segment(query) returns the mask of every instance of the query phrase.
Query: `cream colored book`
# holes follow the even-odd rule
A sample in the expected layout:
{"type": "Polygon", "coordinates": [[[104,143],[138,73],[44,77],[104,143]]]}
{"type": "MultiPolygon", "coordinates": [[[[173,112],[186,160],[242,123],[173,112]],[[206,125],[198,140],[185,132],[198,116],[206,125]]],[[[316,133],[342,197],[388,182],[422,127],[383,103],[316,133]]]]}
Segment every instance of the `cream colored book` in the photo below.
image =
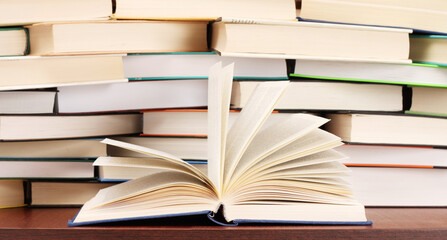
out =
{"type": "Polygon", "coordinates": [[[21,207],[26,206],[25,203],[25,198],[24,181],[22,180],[0,180],[0,209],[4,208],[21,207]]]}
{"type": "Polygon", "coordinates": [[[101,142],[100,144],[101,138],[89,138],[85,139],[73,139],[53,140],[17,141],[0,141],[0,158],[95,158],[107,155],[107,148],[101,142]]]}
{"type": "Polygon", "coordinates": [[[447,32],[447,2],[442,0],[428,0],[424,1],[414,0],[407,0],[403,1],[397,0],[303,0],[300,15],[301,18],[314,20],[358,24],[388,26],[400,27],[437,32],[447,32]]]}
{"type": "Polygon", "coordinates": [[[41,22],[58,21],[79,21],[109,19],[109,17],[112,13],[112,1],[108,0],[40,0],[37,2],[34,0],[20,0],[8,1],[2,0],[0,3],[0,26],[15,26],[41,22]]]}
{"type": "Polygon", "coordinates": [[[212,24],[211,48],[219,52],[222,56],[235,57],[247,57],[297,59],[320,60],[355,61],[399,63],[410,63],[409,56],[409,36],[410,30],[375,27],[305,22],[270,21],[253,19],[235,19],[224,18],[212,24]]]}
{"type": "Polygon", "coordinates": [[[105,183],[94,181],[68,181],[60,180],[56,181],[38,180],[31,180],[28,185],[28,190],[30,194],[29,206],[34,207],[79,207],[96,194],[98,190],[114,185],[114,183],[105,183]]]}
{"type": "Polygon", "coordinates": [[[54,112],[55,106],[56,95],[56,91],[0,91],[0,103],[1,101],[0,110],[0,114],[50,114],[54,112]]]}
{"type": "Polygon", "coordinates": [[[423,87],[419,87],[413,86],[412,88],[411,106],[408,112],[411,113],[426,115],[442,116],[447,117],[447,101],[447,88],[439,88],[423,87]]]}
{"type": "Polygon", "coordinates": [[[354,143],[379,144],[403,145],[447,146],[447,135],[445,134],[447,130],[447,118],[443,117],[432,117],[403,114],[330,114],[326,116],[332,120],[326,126],[327,131],[340,136],[344,141],[354,143]]]}
{"type": "Polygon", "coordinates": [[[207,45],[207,22],[154,21],[94,21],[90,22],[65,22],[36,24],[28,27],[30,36],[31,55],[69,55],[92,54],[115,53],[136,53],[159,52],[204,52],[208,50],[207,45]]]}
{"type": "Polygon", "coordinates": [[[158,173],[148,175],[99,191],[97,195],[87,202],[69,225],[74,226],[105,222],[149,218],[203,214],[213,218],[215,213],[222,213],[226,222],[235,225],[245,222],[272,222],[336,224],[372,224],[366,220],[364,207],[352,198],[352,194],[347,183],[340,178],[349,171],[338,161],[345,157],[331,149],[342,144],[339,138],[318,128],[327,121],[326,119],[304,114],[295,114],[284,120],[268,123],[261,131],[261,127],[270,114],[289,83],[285,81],[268,82],[259,86],[253,94],[250,102],[227,132],[227,121],[232,81],[232,65],[222,68],[216,64],[210,73],[209,95],[208,168],[207,175],[174,155],[156,150],[106,138],[103,143],[147,154],[147,158],[141,158],[136,164],[135,159],[115,158],[113,165],[165,170],[158,173]],[[218,211],[222,205],[223,211],[218,211]]]}
{"type": "MultiPolygon", "coordinates": [[[[402,86],[378,84],[368,84],[348,83],[332,81],[292,81],[283,98],[279,102],[275,109],[280,110],[323,110],[371,111],[398,112],[403,110],[402,99],[402,86]]],[[[235,81],[233,87],[231,105],[234,108],[240,109],[245,107],[251,94],[259,83],[263,81],[235,81]]]]}
{"type": "Polygon", "coordinates": [[[0,57],[7,56],[14,56],[27,55],[29,48],[28,41],[28,37],[26,29],[19,27],[13,28],[0,28],[0,57]]]}
{"type": "Polygon", "coordinates": [[[12,115],[4,116],[0,116],[0,140],[29,140],[46,139],[77,138],[116,135],[133,134],[141,132],[141,114],[103,114],[101,115],[63,115],[51,116],[47,115],[37,116],[16,116],[12,115]]]}
{"type": "Polygon", "coordinates": [[[176,20],[180,19],[185,20],[213,20],[220,17],[235,17],[258,18],[285,20],[295,20],[295,2],[292,0],[264,0],[260,1],[244,0],[163,0],[116,0],[116,9],[114,17],[120,19],[163,19],[176,20]]]}
{"type": "Polygon", "coordinates": [[[447,36],[443,35],[412,35],[410,39],[410,57],[413,61],[417,62],[433,64],[438,65],[447,66],[447,57],[443,53],[447,51],[447,36]]]}
{"type": "Polygon", "coordinates": [[[10,57],[0,58],[0,90],[11,90],[41,88],[46,88],[62,86],[93,84],[110,83],[127,82],[128,80],[124,78],[124,73],[123,69],[122,56],[118,55],[111,55],[107,56],[104,55],[100,56],[72,56],[50,57],[35,57],[31,56],[17,57],[10,57]]]}

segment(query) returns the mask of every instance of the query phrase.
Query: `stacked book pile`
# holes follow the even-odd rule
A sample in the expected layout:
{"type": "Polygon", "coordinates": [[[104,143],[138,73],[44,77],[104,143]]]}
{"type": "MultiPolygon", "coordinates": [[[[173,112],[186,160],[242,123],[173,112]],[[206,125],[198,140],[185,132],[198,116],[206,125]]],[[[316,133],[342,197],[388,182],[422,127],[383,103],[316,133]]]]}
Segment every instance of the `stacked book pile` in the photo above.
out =
{"type": "MultiPolygon", "coordinates": [[[[439,1],[428,1],[423,4],[417,1],[391,2],[373,2],[364,0],[350,1],[303,0],[300,12],[300,19],[304,21],[351,24],[366,26],[383,26],[413,29],[409,42],[411,64],[401,64],[296,60],[295,68],[291,76],[299,82],[324,82],[328,84],[339,85],[345,84],[368,88],[369,93],[376,91],[369,108],[357,108],[351,107],[326,115],[331,121],[326,126],[327,130],[341,137],[346,144],[337,149],[351,157],[344,162],[353,170],[352,180],[354,189],[360,202],[368,206],[447,206],[447,193],[443,186],[447,179],[447,149],[447,107],[447,60],[446,56],[447,48],[447,4],[439,1]],[[394,96],[390,95],[392,87],[395,89],[394,96]],[[377,86],[381,90],[373,90],[377,86]]],[[[358,104],[358,101],[346,99],[351,104],[358,104]]],[[[356,95],[361,92],[349,92],[349,96],[356,95]]]]}
{"type": "Polygon", "coordinates": [[[17,0],[0,5],[0,147],[0,207],[20,206],[79,206],[91,199],[71,224],[80,225],[112,220],[216,212],[224,205],[226,220],[307,222],[367,224],[362,206],[446,206],[447,191],[441,190],[445,175],[446,159],[447,151],[436,147],[447,147],[446,70],[447,59],[440,52],[447,51],[447,27],[441,19],[447,18],[446,4],[430,5],[431,10],[418,11],[422,6],[406,3],[374,4],[375,11],[362,10],[362,1],[339,1],[304,0],[298,12],[293,0],[255,2],[248,0],[241,1],[83,0],[40,0],[38,4],[28,0],[17,0]],[[342,180],[350,168],[353,192],[360,204],[353,200],[348,185],[342,180]],[[203,198],[201,191],[210,198],[200,205],[185,197],[203,198]],[[438,35],[410,34],[414,30],[434,31],[438,35]],[[219,63],[234,65],[234,70],[216,68],[219,63]],[[182,182],[181,187],[163,182],[168,179],[182,182]],[[167,198],[165,207],[162,199],[151,193],[158,191],[167,198]],[[225,147],[228,104],[228,153],[225,147]],[[428,15],[416,23],[411,20],[423,13],[428,15]],[[147,201],[160,208],[146,209],[147,201]],[[224,163],[214,159],[235,157],[224,163]],[[279,181],[288,183],[271,190],[279,181]],[[394,16],[396,12],[403,16],[397,22],[394,16]],[[276,165],[266,164],[274,156],[276,165]],[[291,80],[285,91],[284,80],[291,80]],[[319,115],[332,120],[327,124],[319,115]],[[220,134],[209,130],[220,128],[220,134]]]}

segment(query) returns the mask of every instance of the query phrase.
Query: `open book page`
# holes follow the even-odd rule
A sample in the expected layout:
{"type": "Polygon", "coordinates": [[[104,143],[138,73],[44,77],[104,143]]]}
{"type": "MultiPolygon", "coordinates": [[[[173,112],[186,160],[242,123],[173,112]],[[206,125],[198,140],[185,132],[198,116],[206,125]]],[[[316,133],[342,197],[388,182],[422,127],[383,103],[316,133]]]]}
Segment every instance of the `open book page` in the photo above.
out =
{"type": "Polygon", "coordinates": [[[223,178],[223,162],[225,158],[226,137],[230,102],[233,76],[234,64],[231,64],[223,68],[221,62],[220,62],[211,67],[208,84],[208,177],[215,185],[218,190],[218,193],[221,193],[223,178]]]}
{"type": "Polygon", "coordinates": [[[219,203],[216,193],[205,183],[199,179],[183,172],[169,171],[160,173],[146,176],[137,179],[100,190],[97,195],[86,203],[79,213],[74,222],[83,222],[107,220],[114,219],[133,218],[203,211],[216,211],[219,203]]]}
{"type": "MultiPolygon", "coordinates": [[[[185,173],[195,177],[199,177],[192,170],[184,165],[173,163],[164,159],[155,158],[133,157],[99,157],[93,164],[94,166],[115,167],[124,167],[153,169],[157,169],[161,171],[166,170],[176,171],[185,173]]],[[[146,172],[151,173],[150,170],[146,172]]]]}
{"type": "Polygon", "coordinates": [[[342,160],[347,158],[346,156],[332,149],[327,150],[291,160],[281,164],[276,165],[266,168],[257,171],[257,175],[265,175],[278,172],[286,171],[290,169],[299,168],[316,164],[324,163],[329,162],[339,162],[342,160]]]}
{"type": "MultiPolygon", "coordinates": [[[[291,201],[302,202],[324,203],[337,204],[352,204],[356,202],[352,199],[352,192],[347,183],[333,175],[336,174],[343,174],[349,172],[349,169],[342,164],[336,159],[330,160],[329,156],[324,156],[321,162],[315,155],[309,160],[309,156],[303,158],[304,165],[294,164],[289,164],[288,168],[271,172],[267,171],[252,176],[241,183],[234,187],[232,192],[227,193],[225,200],[225,204],[229,203],[246,204],[251,201],[252,202],[265,203],[265,201],[277,201],[294,203],[291,201]]],[[[293,162],[300,160],[294,160],[293,162]]]]}
{"type": "Polygon", "coordinates": [[[125,149],[141,153],[146,155],[149,157],[153,157],[163,159],[170,162],[174,164],[180,165],[184,167],[192,172],[199,178],[210,186],[213,190],[217,192],[217,190],[214,185],[205,174],[193,166],[179,158],[170,154],[160,151],[144,147],[115,140],[110,139],[106,139],[100,142],[104,143],[118,147],[125,148],[125,149]]]}
{"type": "Polygon", "coordinates": [[[244,172],[234,176],[231,182],[227,187],[227,191],[229,191],[237,185],[242,184],[249,178],[251,178],[267,168],[279,165],[295,159],[326,150],[342,145],[340,138],[334,135],[317,128],[302,137],[297,139],[273,153],[249,166],[244,172]]]}
{"type": "Polygon", "coordinates": [[[255,135],[272,111],[289,84],[289,81],[275,81],[271,82],[264,82],[258,85],[258,86],[252,94],[247,104],[241,112],[238,118],[234,123],[228,133],[226,143],[227,141],[225,152],[224,171],[223,175],[224,185],[227,185],[230,179],[231,175],[240,159],[255,135]]]}
{"type": "MultiPolygon", "coordinates": [[[[247,148],[235,169],[231,174],[230,179],[232,180],[243,174],[247,168],[252,166],[267,156],[305,135],[327,122],[328,120],[323,118],[306,114],[296,114],[290,115],[288,114],[279,121],[274,121],[261,129],[255,136],[252,142],[247,148]]],[[[273,113],[269,118],[274,117],[273,113]]]]}

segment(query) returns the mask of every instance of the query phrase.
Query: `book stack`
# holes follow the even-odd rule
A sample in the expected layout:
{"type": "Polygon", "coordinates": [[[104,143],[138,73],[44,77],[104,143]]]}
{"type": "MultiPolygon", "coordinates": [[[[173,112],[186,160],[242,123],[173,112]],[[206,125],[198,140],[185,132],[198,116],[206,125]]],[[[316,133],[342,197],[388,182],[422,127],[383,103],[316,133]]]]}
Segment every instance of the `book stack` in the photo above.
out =
{"type": "MultiPolygon", "coordinates": [[[[351,157],[343,162],[353,170],[352,178],[353,188],[360,202],[368,206],[447,206],[447,193],[442,186],[446,181],[445,160],[447,156],[447,139],[445,135],[447,131],[447,124],[445,104],[447,99],[447,72],[445,54],[447,50],[446,36],[447,32],[447,4],[437,1],[425,2],[423,8],[420,2],[414,1],[373,2],[364,0],[346,1],[303,0],[299,19],[305,22],[341,23],[346,25],[369,26],[386,26],[401,29],[413,29],[409,42],[411,64],[392,64],[384,62],[371,63],[356,61],[351,62],[331,61],[313,61],[296,59],[295,68],[291,76],[298,81],[314,82],[319,81],[364,86],[369,93],[377,91],[374,100],[376,104],[383,104],[381,108],[362,109],[351,107],[343,112],[337,111],[327,113],[325,116],[331,119],[325,129],[341,137],[346,144],[337,149],[351,157]],[[400,98],[392,101],[386,88],[396,88],[395,96],[400,98]],[[381,90],[374,89],[381,86],[381,90]]],[[[356,96],[357,92],[352,92],[348,94],[356,96]]]]}
{"type": "MultiPolygon", "coordinates": [[[[411,202],[392,195],[381,188],[398,169],[404,169],[397,178],[409,177],[420,171],[431,171],[429,180],[422,174],[406,185],[419,184],[415,191],[405,189],[407,196],[424,189],[436,179],[441,181],[444,171],[426,166],[447,166],[433,159],[445,159],[445,150],[425,147],[446,146],[444,118],[403,115],[404,111],[446,114],[445,107],[441,102],[435,111],[424,105],[424,96],[433,95],[445,100],[442,93],[427,92],[406,86],[445,86],[445,68],[427,62],[442,63],[442,55],[433,50],[428,58],[417,44],[424,45],[426,40],[442,47],[443,36],[415,36],[410,39],[411,28],[442,32],[443,24],[433,27],[400,25],[387,18],[389,24],[350,21],[344,18],[324,19],[317,15],[320,0],[307,0],[302,3],[302,17],[314,21],[296,21],[295,0],[236,1],[172,0],[115,0],[83,0],[44,0],[36,4],[28,0],[18,0],[0,5],[0,55],[6,57],[0,59],[0,150],[1,178],[13,180],[0,181],[0,192],[8,197],[4,206],[22,205],[24,197],[30,206],[68,206],[85,204],[80,213],[70,224],[79,225],[134,219],[204,214],[211,218],[223,210],[226,223],[271,222],[338,224],[368,224],[362,205],[445,205],[446,191],[437,191],[437,201],[429,202],[425,196],[411,202]],[[350,187],[343,179],[348,170],[341,162],[351,167],[354,194],[360,199],[360,204],[352,198],[350,187]],[[371,169],[384,175],[382,182],[369,186],[371,169]],[[342,145],[337,134],[346,143],[361,143],[366,145],[346,144],[338,148],[351,159],[331,149],[342,145]],[[319,128],[328,121],[312,114],[326,116],[331,119],[326,128],[331,134],[319,128]],[[394,153],[402,160],[405,154],[415,157],[407,163],[395,160],[394,153]],[[408,56],[419,56],[420,64],[412,64],[408,56]],[[432,159],[431,163],[421,162],[417,155],[432,159]],[[412,90],[414,106],[407,107],[412,90]],[[359,124],[353,122],[357,118],[365,121],[359,124]],[[425,148],[407,147],[419,144],[425,148]],[[366,140],[357,131],[364,131],[366,140]]],[[[345,7],[353,13],[340,12],[345,17],[361,11],[345,7]]],[[[429,190],[434,193],[440,185],[429,190]]],[[[402,5],[402,11],[410,8],[402,5]]],[[[402,12],[402,16],[414,14],[402,12]]]]}

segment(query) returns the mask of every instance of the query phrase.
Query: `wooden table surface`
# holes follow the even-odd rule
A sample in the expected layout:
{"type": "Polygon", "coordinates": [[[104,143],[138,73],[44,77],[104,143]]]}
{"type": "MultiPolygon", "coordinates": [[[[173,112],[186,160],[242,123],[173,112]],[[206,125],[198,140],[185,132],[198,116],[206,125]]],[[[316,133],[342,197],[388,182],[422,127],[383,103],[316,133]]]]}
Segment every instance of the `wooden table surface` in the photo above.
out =
{"type": "Polygon", "coordinates": [[[249,226],[227,227],[203,224],[196,221],[179,223],[165,222],[156,222],[136,223],[125,226],[120,225],[110,226],[67,227],[67,221],[75,215],[79,208],[14,208],[14,209],[0,209],[0,239],[4,240],[11,239],[62,239],[66,240],[75,239],[201,239],[447,239],[447,208],[366,208],[368,220],[373,220],[373,226],[311,226],[277,225],[249,226]]]}

